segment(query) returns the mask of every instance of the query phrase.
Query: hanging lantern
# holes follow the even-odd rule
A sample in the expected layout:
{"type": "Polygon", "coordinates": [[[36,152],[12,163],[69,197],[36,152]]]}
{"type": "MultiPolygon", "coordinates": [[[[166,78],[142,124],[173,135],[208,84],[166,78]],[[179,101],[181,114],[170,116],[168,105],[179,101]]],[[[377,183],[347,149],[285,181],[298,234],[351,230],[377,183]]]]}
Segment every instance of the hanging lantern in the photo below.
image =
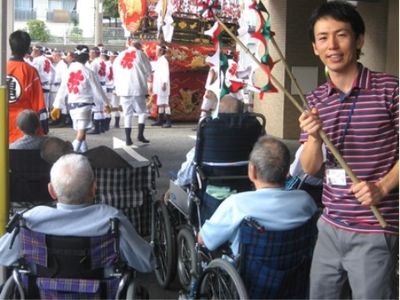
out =
{"type": "Polygon", "coordinates": [[[141,21],[146,14],[147,4],[147,0],[118,0],[118,4],[120,17],[126,29],[132,33],[136,32],[140,28],[141,21]]]}

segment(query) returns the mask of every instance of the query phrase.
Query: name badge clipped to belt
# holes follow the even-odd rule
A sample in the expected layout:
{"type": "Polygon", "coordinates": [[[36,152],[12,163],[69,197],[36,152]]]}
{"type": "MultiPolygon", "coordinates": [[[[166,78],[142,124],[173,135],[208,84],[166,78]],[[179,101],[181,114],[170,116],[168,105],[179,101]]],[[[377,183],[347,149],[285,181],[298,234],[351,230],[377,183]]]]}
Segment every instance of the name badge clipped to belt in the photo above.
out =
{"type": "Polygon", "coordinates": [[[330,168],[326,170],[326,179],[328,184],[332,186],[342,186],[340,187],[346,186],[346,174],[344,169],[338,168],[330,168]]]}

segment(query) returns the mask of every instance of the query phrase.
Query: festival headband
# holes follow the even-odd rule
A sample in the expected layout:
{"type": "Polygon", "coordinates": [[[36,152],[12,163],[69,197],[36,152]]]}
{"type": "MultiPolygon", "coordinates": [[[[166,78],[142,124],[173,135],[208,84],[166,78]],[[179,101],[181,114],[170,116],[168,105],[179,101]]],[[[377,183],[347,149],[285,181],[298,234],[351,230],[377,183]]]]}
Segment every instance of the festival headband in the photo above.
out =
{"type": "Polygon", "coordinates": [[[88,48],[87,50],[87,48],[79,49],[75,48],[74,53],[74,54],[79,55],[84,54],[82,53],[87,53],[88,48]]]}

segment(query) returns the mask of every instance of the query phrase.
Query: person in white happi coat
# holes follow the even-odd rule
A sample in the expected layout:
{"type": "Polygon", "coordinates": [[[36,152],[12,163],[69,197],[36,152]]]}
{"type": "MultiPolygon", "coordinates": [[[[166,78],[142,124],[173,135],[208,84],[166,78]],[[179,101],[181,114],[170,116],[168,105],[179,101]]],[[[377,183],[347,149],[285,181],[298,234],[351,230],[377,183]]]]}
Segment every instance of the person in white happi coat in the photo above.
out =
{"type": "MultiPolygon", "coordinates": [[[[56,96],[59,88],[61,84],[62,78],[66,73],[68,69],[68,65],[66,61],[65,61],[63,57],[64,55],[61,51],[57,49],[53,49],[51,58],[54,70],[54,76],[50,88],[49,106],[51,111],[56,96]]],[[[64,126],[66,121],[67,116],[67,112],[66,107],[62,112],[60,119],[56,122],[51,123],[52,127],[64,126]]]]}
{"type": "Polygon", "coordinates": [[[107,77],[109,79],[106,83],[107,91],[111,90],[111,107],[112,113],[111,111],[112,118],[113,116],[115,120],[114,124],[114,128],[120,128],[120,111],[122,111],[122,107],[120,105],[120,100],[115,91],[114,76],[114,72],[113,65],[115,60],[119,53],[116,51],[110,51],[109,56],[110,57],[109,62],[110,65],[108,71],[109,69],[109,74],[107,77]],[[111,74],[113,75],[111,77],[110,74],[111,74]]]}
{"type": "MultiPolygon", "coordinates": [[[[97,47],[92,47],[89,52],[89,59],[86,63],[86,66],[94,72],[96,80],[99,82],[104,92],[106,92],[105,84],[106,68],[105,62],[100,58],[100,49],[97,47]]],[[[93,129],[86,132],[89,134],[99,134],[105,131],[105,122],[104,107],[101,103],[101,100],[92,107],[93,117],[93,121],[94,125],[93,129]]]]}
{"type": "Polygon", "coordinates": [[[171,128],[171,110],[169,105],[170,87],[170,77],[169,64],[167,58],[166,59],[167,47],[164,45],[157,45],[156,49],[156,53],[158,58],[154,64],[153,87],[153,92],[157,97],[158,117],[157,121],[152,124],[152,126],[161,126],[164,128],[171,128]],[[164,121],[164,114],[165,116],[165,124],[164,121]]]}
{"type": "MultiPolygon", "coordinates": [[[[44,47],[38,45],[33,46],[31,56],[32,56],[32,60],[31,64],[35,67],[38,72],[41,82],[44,96],[45,100],[45,104],[47,112],[50,110],[50,100],[49,95],[51,83],[54,75],[54,69],[50,60],[44,54],[44,47]]],[[[48,126],[48,114],[45,119],[41,116],[40,122],[46,135],[49,131],[48,126]]]]}
{"type": "Polygon", "coordinates": [[[210,59],[206,59],[206,62],[208,62],[210,66],[210,68],[207,77],[205,87],[205,92],[203,98],[203,100],[201,106],[201,111],[199,121],[199,123],[205,118],[212,115],[210,114],[216,109],[218,101],[218,99],[214,92],[212,88],[212,86],[218,78],[217,69],[209,60],[210,59]]]}
{"type": "Polygon", "coordinates": [[[53,106],[51,116],[53,120],[60,118],[60,109],[64,103],[64,99],[68,94],[68,104],[71,117],[73,121],[73,127],[77,132],[76,137],[72,144],[75,152],[86,152],[88,148],[86,141],[86,130],[92,127],[91,114],[93,105],[101,104],[110,113],[109,101],[105,94],[94,73],[84,65],[89,60],[89,50],[87,46],[83,45],[78,45],[75,50],[75,60],[68,68],[67,76],[63,78],[53,106]]]}
{"type": "MultiPolygon", "coordinates": [[[[109,100],[111,101],[113,90],[114,89],[113,74],[112,65],[110,61],[110,51],[109,51],[103,47],[101,51],[100,58],[100,65],[104,70],[104,85],[102,86],[105,93],[109,100]]],[[[110,129],[111,115],[111,113],[108,113],[104,112],[104,130],[107,131],[110,129]]]]}
{"type": "Polygon", "coordinates": [[[120,103],[121,103],[124,116],[124,123],[126,139],[126,145],[132,145],[131,132],[133,125],[133,116],[135,112],[138,114],[138,141],[145,143],[150,143],[144,136],[145,122],[147,117],[146,96],[148,93],[148,87],[147,83],[151,75],[151,66],[148,57],[141,48],[140,42],[135,41],[130,37],[127,42],[128,48],[120,53],[115,60],[113,65],[114,77],[114,82],[116,95],[120,97],[120,103]]]}

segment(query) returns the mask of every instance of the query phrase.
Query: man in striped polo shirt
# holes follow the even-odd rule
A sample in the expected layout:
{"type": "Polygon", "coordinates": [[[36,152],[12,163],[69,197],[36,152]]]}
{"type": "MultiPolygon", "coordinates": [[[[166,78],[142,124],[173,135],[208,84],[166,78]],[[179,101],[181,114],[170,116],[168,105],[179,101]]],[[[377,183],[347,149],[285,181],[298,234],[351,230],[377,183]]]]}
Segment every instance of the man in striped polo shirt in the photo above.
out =
{"type": "Polygon", "coordinates": [[[385,299],[394,297],[395,284],[394,280],[398,249],[399,198],[398,189],[399,176],[398,169],[399,136],[398,107],[399,83],[397,77],[371,71],[358,62],[364,40],[365,27],[362,18],[351,4],[337,1],[323,3],[310,17],[310,35],[314,51],[327,68],[329,76],[328,82],[317,88],[307,96],[311,110],[302,114],[299,119],[302,132],[300,140],[305,146],[300,160],[306,173],[312,175],[317,173],[324,162],[321,149],[322,141],[317,131],[322,128],[333,143],[338,149],[361,182],[353,185],[328,150],[322,200],[325,207],[318,224],[319,234],[314,254],[311,272],[310,298],[317,299],[340,298],[343,285],[348,279],[354,299],[385,299]],[[370,205],[376,206],[388,224],[386,228],[381,227],[370,209],[370,205]]]}

